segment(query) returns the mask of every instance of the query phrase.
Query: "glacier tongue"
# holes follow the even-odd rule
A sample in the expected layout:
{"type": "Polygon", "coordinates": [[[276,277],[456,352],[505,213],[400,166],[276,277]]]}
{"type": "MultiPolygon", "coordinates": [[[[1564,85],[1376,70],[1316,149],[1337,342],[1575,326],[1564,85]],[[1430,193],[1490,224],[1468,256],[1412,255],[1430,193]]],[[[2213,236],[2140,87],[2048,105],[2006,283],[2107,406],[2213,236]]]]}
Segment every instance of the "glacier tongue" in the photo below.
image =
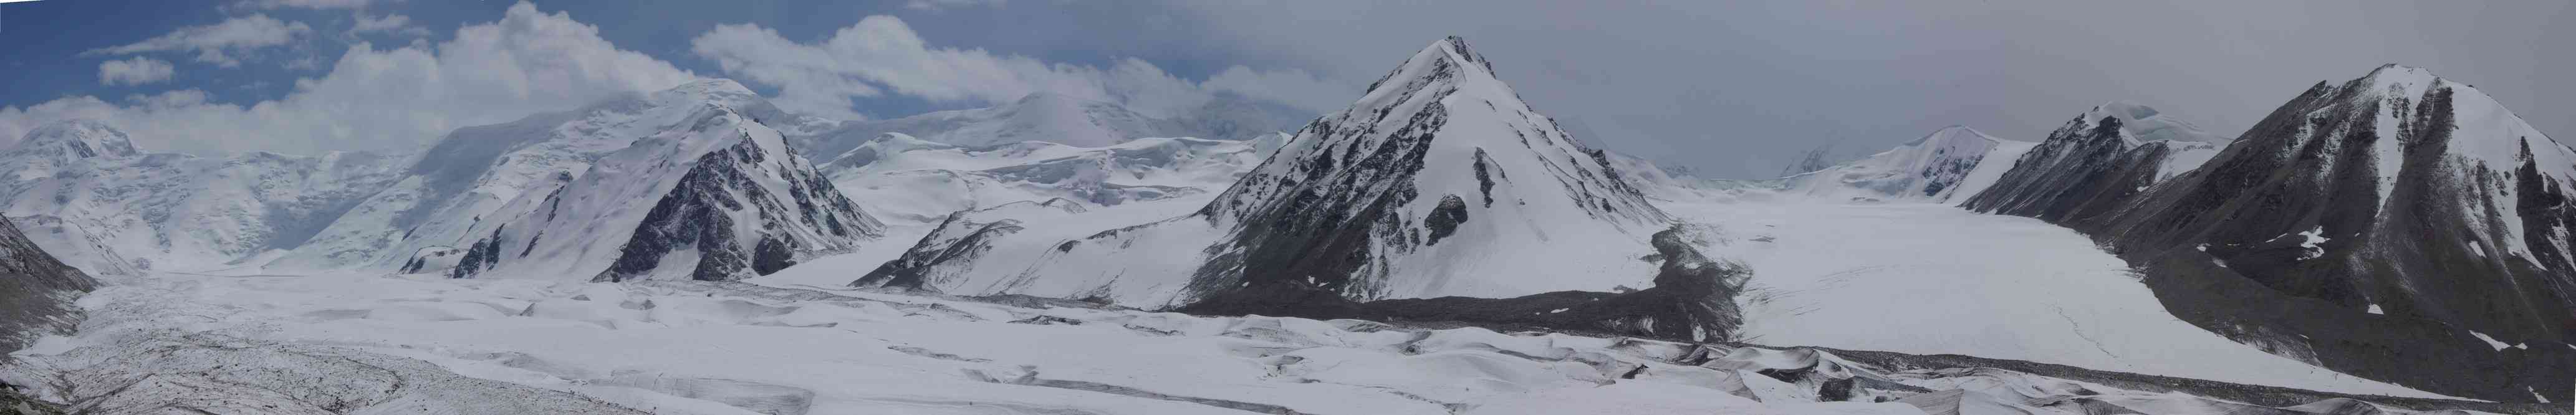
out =
{"type": "Polygon", "coordinates": [[[855,205],[783,141],[779,133],[723,102],[704,102],[675,129],[637,140],[629,147],[603,157],[578,178],[562,176],[544,193],[532,192],[506,205],[472,233],[488,235],[469,246],[450,275],[461,277],[494,275],[521,278],[584,278],[601,281],[664,279],[733,280],[773,272],[817,254],[849,251],[859,243],[880,236],[884,226],[855,205]],[[656,200],[649,208],[635,201],[656,200]]]}

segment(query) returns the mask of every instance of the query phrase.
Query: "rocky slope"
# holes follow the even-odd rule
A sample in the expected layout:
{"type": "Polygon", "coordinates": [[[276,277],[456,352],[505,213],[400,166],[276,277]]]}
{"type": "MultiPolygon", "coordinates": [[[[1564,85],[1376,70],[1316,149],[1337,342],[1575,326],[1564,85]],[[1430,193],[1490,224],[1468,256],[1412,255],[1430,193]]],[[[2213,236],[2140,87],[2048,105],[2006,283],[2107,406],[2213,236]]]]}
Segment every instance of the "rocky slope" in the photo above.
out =
{"type": "Polygon", "coordinates": [[[97,274],[126,274],[153,268],[207,268],[253,260],[266,252],[299,246],[391,179],[391,158],[368,153],[331,153],[314,158],[257,152],[222,158],[144,152],[136,148],[124,132],[96,121],[68,121],[37,128],[15,147],[0,153],[0,198],[6,202],[6,215],[26,223],[36,241],[78,266],[97,274]]]}
{"type": "Polygon", "coordinates": [[[68,334],[79,321],[80,311],[71,303],[75,297],[96,287],[97,283],[91,276],[55,259],[21,233],[14,224],[0,221],[0,363],[8,363],[7,354],[28,345],[37,337],[48,334],[68,334]]]}
{"type": "Polygon", "coordinates": [[[2125,154],[2111,150],[2110,122],[2074,121],[2025,159],[2032,185],[2000,185],[1971,201],[1971,208],[2047,219],[2092,235],[2144,272],[2148,283],[2176,316],[2218,333],[2342,372],[2452,395],[2530,403],[2576,392],[2576,273],[2567,226],[2576,216],[2567,196],[2576,187],[2576,151],[2541,134],[2478,89],[2413,68],[2389,65],[2342,84],[2321,82],[2281,107],[2200,168],[2157,183],[2148,179],[2147,146],[2125,154]]]}
{"type": "Polygon", "coordinates": [[[2191,128],[2189,124],[2170,121],[2166,115],[2140,105],[2115,102],[2097,106],[2062,125],[2042,142],[2023,153],[1988,189],[1971,195],[1961,205],[1975,211],[2035,217],[2055,221],[2080,210],[2112,206],[2154,184],[2199,166],[2217,153],[2217,145],[2227,141],[2191,128]]]}
{"type": "Polygon", "coordinates": [[[535,278],[577,277],[597,281],[648,279],[732,280],[771,273],[817,254],[843,252],[880,235],[884,225],[863,212],[782,140],[779,132],[759,123],[757,119],[723,102],[702,102],[673,129],[635,140],[629,147],[604,156],[579,177],[565,175],[498,209],[471,233],[486,236],[469,245],[450,274],[460,278],[492,275],[535,278]]]}

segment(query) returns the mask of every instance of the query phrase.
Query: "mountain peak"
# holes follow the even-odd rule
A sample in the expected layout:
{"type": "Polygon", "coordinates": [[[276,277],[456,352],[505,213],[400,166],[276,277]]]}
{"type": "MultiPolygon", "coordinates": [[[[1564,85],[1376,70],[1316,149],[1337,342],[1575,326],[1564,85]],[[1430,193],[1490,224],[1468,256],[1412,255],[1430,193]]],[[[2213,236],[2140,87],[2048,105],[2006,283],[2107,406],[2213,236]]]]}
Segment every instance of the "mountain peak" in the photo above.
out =
{"type": "Polygon", "coordinates": [[[1436,42],[1432,47],[1446,49],[1465,61],[1487,66],[1490,71],[1490,63],[1481,56],[1472,51],[1463,37],[1453,35],[1436,42]]]}
{"type": "Polygon", "coordinates": [[[12,152],[54,155],[70,158],[110,157],[116,158],[140,155],[126,133],[100,121],[85,119],[75,119],[57,122],[41,126],[31,131],[18,143],[12,152]]]}

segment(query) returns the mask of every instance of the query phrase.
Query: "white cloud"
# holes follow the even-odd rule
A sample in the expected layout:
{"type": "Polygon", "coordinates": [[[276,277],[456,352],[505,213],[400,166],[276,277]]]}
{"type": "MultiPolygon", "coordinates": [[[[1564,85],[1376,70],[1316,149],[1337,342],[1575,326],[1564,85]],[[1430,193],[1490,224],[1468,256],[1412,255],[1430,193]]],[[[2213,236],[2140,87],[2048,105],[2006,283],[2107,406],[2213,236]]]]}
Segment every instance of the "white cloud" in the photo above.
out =
{"type": "Polygon", "coordinates": [[[175,73],[174,67],[170,62],[144,57],[136,57],[125,60],[108,60],[101,63],[99,69],[100,83],[107,85],[140,85],[169,80],[175,73]]]}
{"type": "Polygon", "coordinates": [[[411,25],[408,16],[397,14],[390,14],[380,17],[370,17],[362,13],[354,15],[354,24],[344,35],[353,36],[362,33],[373,33],[377,32],[409,36],[425,36],[430,33],[426,28],[411,25]]]}
{"type": "Polygon", "coordinates": [[[301,22],[287,22],[271,18],[263,14],[255,14],[250,16],[233,18],[213,25],[183,27],[168,34],[131,44],[87,51],[82,55],[111,54],[130,54],[147,52],[192,51],[197,53],[196,60],[226,67],[237,67],[242,62],[235,56],[262,48],[287,44],[297,36],[311,32],[312,28],[301,22]]]}
{"type": "Polygon", "coordinates": [[[914,10],[937,11],[950,8],[956,8],[986,6],[998,7],[1004,4],[1006,0],[910,0],[905,7],[914,10]]]}
{"type": "Polygon", "coordinates": [[[782,88],[775,102],[783,108],[826,117],[858,118],[851,100],[890,93],[940,102],[1002,103],[1042,90],[1082,98],[1120,102],[1149,113],[1186,108],[1205,101],[1216,91],[1233,91],[1249,97],[1275,100],[1318,111],[1346,103],[1352,89],[1299,71],[1263,71],[1238,66],[1201,83],[1179,78],[1145,61],[1125,58],[1107,68],[1044,62],[1030,57],[992,53],[984,50],[932,47],[898,17],[872,15],[816,44],[803,44],[784,38],[774,30],[752,24],[720,25],[692,40],[695,54],[716,61],[725,73],[749,81],[782,88]]]}
{"type": "Polygon", "coordinates": [[[236,3],[234,7],[242,7],[264,9],[289,8],[322,9],[352,9],[363,8],[374,1],[368,0],[252,0],[236,3]]]}
{"type": "Polygon", "coordinates": [[[278,100],[242,105],[205,102],[203,91],[175,91],[152,96],[130,98],[124,106],[88,96],[64,98],[30,106],[0,108],[0,140],[16,141],[36,125],[72,118],[102,119],[133,134],[140,145],[156,150],[210,154],[255,150],[305,154],[327,150],[411,150],[458,127],[499,123],[540,112],[564,110],[623,94],[667,89],[695,78],[692,74],[640,53],[621,50],[598,36],[596,28],[574,20],[566,13],[541,13],[533,5],[521,3],[509,9],[499,22],[460,27],[451,41],[380,50],[364,43],[352,47],[320,77],[297,80],[293,91],[278,100]]]}

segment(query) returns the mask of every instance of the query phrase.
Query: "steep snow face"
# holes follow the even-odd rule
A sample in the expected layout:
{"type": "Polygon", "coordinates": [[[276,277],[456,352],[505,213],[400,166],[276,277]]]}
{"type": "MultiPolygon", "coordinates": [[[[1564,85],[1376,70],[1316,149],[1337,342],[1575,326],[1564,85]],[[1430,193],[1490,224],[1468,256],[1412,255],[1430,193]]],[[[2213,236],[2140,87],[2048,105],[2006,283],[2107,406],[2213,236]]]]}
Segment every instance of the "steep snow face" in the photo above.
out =
{"type": "Polygon", "coordinates": [[[0,180],[0,193],[8,217],[39,221],[46,234],[35,239],[95,274],[121,274],[142,268],[189,269],[223,266],[272,250],[297,246],[390,179],[391,158],[365,153],[329,153],[315,158],[254,152],[225,158],[204,158],[179,154],[146,154],[135,150],[122,132],[98,122],[69,121],[38,129],[17,147],[0,154],[0,170],[15,173],[0,180]]]}
{"type": "Polygon", "coordinates": [[[803,124],[813,120],[786,114],[732,80],[712,79],[684,84],[668,90],[603,101],[572,111],[534,115],[511,123],[459,129],[402,164],[409,167],[402,177],[374,193],[294,252],[268,265],[285,269],[392,269],[409,260],[412,254],[431,247],[460,247],[488,234],[469,234],[504,204],[532,193],[542,196],[561,176],[581,176],[598,158],[629,147],[635,140],[675,128],[687,128],[688,117],[704,103],[718,103],[754,120],[803,124]]]}
{"type": "Polygon", "coordinates": [[[929,142],[898,133],[890,133],[846,153],[823,168],[836,185],[868,207],[872,213],[894,221],[939,222],[951,212],[983,208],[1016,201],[1040,201],[1064,197],[1094,206],[1111,206],[1134,202],[1168,200],[1194,195],[1211,195],[1227,187],[1267,156],[1279,140],[1259,139],[1244,141],[1183,138],[1141,138],[1104,147],[1079,147],[1043,142],[1025,142],[993,146],[971,147],[929,142]]]}
{"type": "Polygon", "coordinates": [[[11,353],[33,342],[38,336],[69,334],[80,320],[80,312],[72,303],[76,296],[95,287],[97,283],[91,276],[56,259],[23,234],[18,227],[8,221],[0,221],[0,355],[11,353]]]}
{"type": "Polygon", "coordinates": [[[1833,200],[1881,200],[1892,199],[1944,201],[1973,195],[1992,185],[2013,162],[2037,143],[1998,139],[1963,125],[1943,128],[1914,141],[1863,159],[1812,172],[1784,178],[1787,193],[1833,200]]]}
{"type": "Polygon", "coordinates": [[[2539,133],[2477,89],[2412,68],[2390,65],[2343,84],[2320,83],[2278,109],[2207,163],[2140,192],[2098,192],[2090,201],[2037,201],[2064,211],[1999,210],[2041,217],[2096,236],[2147,272],[2148,281],[2177,316],[2238,340],[2313,359],[2329,369],[2449,394],[2502,401],[2530,400],[2522,385],[2539,385],[2548,396],[2576,394],[2576,353],[2556,348],[2495,350],[2472,335],[2473,330],[2507,343],[2576,343],[2576,261],[2571,263],[2569,224],[2576,224],[2576,151],[2539,133]]]}
{"type": "Polygon", "coordinates": [[[470,245],[450,274],[457,277],[578,278],[609,282],[643,279],[732,280],[771,273],[816,254],[844,252],[880,235],[883,225],[863,212],[782,140],[780,134],[721,102],[706,102],[674,129],[637,140],[625,149],[602,158],[578,178],[562,177],[544,194],[531,193],[504,206],[474,233],[490,235],[470,245]]]}
{"type": "MultiPolygon", "coordinates": [[[[1206,301],[1246,307],[1299,307],[1299,298],[1353,300],[1449,296],[1508,297],[1563,290],[1605,291],[1649,286],[1656,270],[1647,236],[1669,226],[1668,219],[1611,167],[1605,153],[1584,148],[1517,98],[1462,41],[1452,38],[1428,46],[1378,83],[1351,108],[1310,123],[1274,155],[1194,215],[1143,225],[1100,231],[1021,223],[1027,229],[1006,237],[968,239],[970,246],[916,248],[915,252],[983,252],[966,260],[925,259],[917,269],[934,274],[919,287],[959,294],[1013,294],[1096,299],[1145,308],[1168,308],[1206,301]]],[[[902,275],[870,274],[859,285],[881,285],[902,275]]]]}

